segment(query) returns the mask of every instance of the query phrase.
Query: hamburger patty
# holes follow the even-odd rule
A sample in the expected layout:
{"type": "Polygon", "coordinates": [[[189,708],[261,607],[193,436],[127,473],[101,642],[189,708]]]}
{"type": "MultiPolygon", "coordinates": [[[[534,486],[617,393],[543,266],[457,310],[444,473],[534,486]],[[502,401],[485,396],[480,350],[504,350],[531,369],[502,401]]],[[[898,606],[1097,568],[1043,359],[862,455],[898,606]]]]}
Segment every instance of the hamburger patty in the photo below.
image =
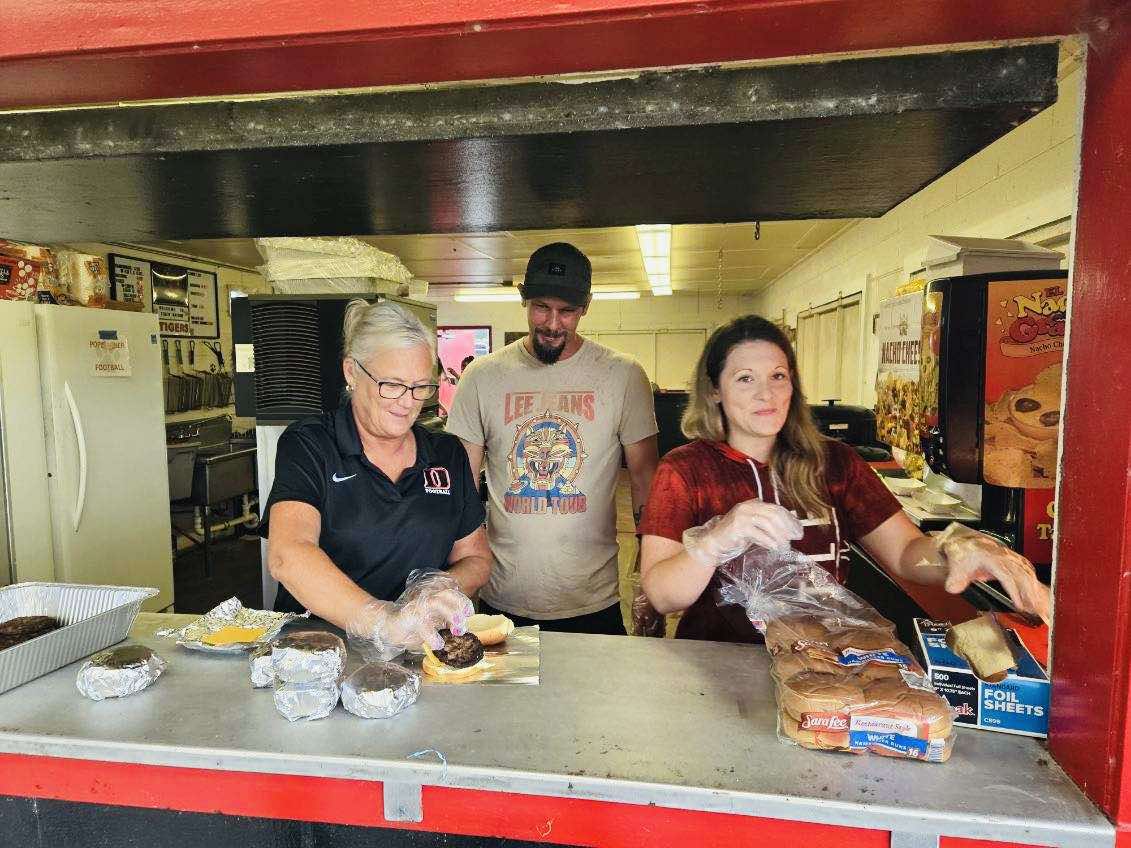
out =
{"type": "Polygon", "coordinates": [[[7,648],[60,628],[62,624],[57,620],[47,616],[22,616],[0,623],[0,650],[7,648]]]}
{"type": "Polygon", "coordinates": [[[434,652],[435,658],[444,664],[454,668],[465,668],[474,665],[484,658],[483,645],[477,636],[469,632],[457,637],[444,629],[440,634],[444,640],[444,647],[434,652]]]}

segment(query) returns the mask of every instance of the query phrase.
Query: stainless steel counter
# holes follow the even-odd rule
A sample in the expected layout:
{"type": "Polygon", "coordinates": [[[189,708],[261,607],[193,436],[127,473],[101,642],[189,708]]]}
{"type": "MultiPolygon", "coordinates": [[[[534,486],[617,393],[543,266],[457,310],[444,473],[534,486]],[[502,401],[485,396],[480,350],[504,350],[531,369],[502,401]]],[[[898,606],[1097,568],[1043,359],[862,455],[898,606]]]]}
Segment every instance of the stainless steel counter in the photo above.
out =
{"type": "Polygon", "coordinates": [[[141,614],[132,636],[158,650],[169,662],[168,672],[153,688],[130,698],[94,703],[79,696],[74,687],[77,663],[0,696],[0,752],[197,768],[379,780],[392,785],[435,785],[661,806],[889,830],[903,835],[904,844],[935,844],[931,836],[948,835],[1077,848],[1114,845],[1113,828],[1065,776],[1036,739],[961,729],[952,759],[943,765],[807,751],[779,744],[775,736],[775,711],[766,656],[761,647],[636,638],[543,633],[542,682],[539,686],[425,686],[415,707],[392,720],[361,720],[339,709],[329,719],[291,725],[276,713],[269,691],[251,689],[244,657],[194,653],[152,636],[154,629],[188,617],[141,614]],[[407,757],[423,749],[440,751],[446,759],[407,757]]]}

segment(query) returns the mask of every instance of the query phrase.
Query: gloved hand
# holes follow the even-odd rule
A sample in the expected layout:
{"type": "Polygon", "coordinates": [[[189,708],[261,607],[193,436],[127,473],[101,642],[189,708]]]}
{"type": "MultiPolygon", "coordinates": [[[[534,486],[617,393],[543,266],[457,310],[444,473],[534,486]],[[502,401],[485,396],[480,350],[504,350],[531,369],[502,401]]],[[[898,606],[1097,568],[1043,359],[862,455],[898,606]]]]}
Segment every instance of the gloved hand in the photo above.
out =
{"type": "Polygon", "coordinates": [[[417,570],[409,574],[404,591],[395,603],[376,601],[367,604],[352,618],[347,627],[349,633],[374,645],[372,653],[385,659],[395,657],[407,648],[417,649],[424,644],[436,651],[444,646],[438,631],[446,628],[456,635],[462,635],[473,612],[472,602],[460,589],[455,580],[443,572],[417,570]]]}
{"type": "Polygon", "coordinates": [[[1019,611],[1036,614],[1048,624],[1051,612],[1050,590],[1037,579],[1033,566],[1027,559],[991,537],[953,521],[942,533],[934,537],[939,560],[948,569],[944,587],[946,591],[957,594],[965,590],[972,582],[994,580],[999,582],[1019,611]]]}
{"type": "Polygon", "coordinates": [[[753,499],[738,504],[723,516],[717,516],[698,527],[689,528],[683,535],[684,547],[692,558],[706,567],[717,567],[740,555],[753,545],[771,550],[789,548],[789,542],[803,538],[804,529],[799,520],[782,506],[753,499]]]}

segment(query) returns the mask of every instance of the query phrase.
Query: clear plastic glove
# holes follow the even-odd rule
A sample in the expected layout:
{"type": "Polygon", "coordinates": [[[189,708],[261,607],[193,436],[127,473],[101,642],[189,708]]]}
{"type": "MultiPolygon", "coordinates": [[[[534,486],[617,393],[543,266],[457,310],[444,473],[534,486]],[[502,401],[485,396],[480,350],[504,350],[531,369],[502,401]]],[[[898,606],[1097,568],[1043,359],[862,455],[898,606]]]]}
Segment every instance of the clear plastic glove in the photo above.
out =
{"type": "Polygon", "coordinates": [[[797,517],[780,505],[754,499],[739,503],[723,516],[717,516],[698,527],[690,528],[683,533],[683,545],[691,557],[706,567],[717,567],[737,557],[753,546],[774,550],[788,548],[791,542],[802,538],[805,530],[797,517]]]}
{"type": "Polygon", "coordinates": [[[348,622],[347,631],[353,636],[371,643],[374,649],[365,654],[390,659],[407,649],[417,649],[424,644],[434,650],[442,648],[444,642],[437,631],[448,628],[455,636],[463,633],[474,610],[471,600],[461,591],[455,580],[444,572],[434,571],[414,571],[409,574],[404,591],[395,603],[376,601],[367,604],[348,622]]]}
{"type": "Polygon", "coordinates": [[[1027,559],[991,537],[953,521],[942,533],[933,537],[941,564],[948,568],[944,587],[946,591],[957,594],[965,590],[972,582],[994,580],[1000,583],[1019,611],[1039,615],[1047,624],[1050,618],[1051,602],[1049,589],[1037,579],[1033,566],[1027,559]]]}

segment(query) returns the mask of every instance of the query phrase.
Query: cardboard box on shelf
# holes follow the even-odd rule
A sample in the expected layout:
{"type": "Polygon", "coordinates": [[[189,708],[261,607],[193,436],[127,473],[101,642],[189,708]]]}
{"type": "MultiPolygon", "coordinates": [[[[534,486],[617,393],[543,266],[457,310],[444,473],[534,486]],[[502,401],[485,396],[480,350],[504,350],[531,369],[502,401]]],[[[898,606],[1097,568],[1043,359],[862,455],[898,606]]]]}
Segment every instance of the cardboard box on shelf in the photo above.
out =
{"type": "Polygon", "coordinates": [[[946,699],[955,713],[956,725],[1043,738],[1047,736],[1050,686],[1047,674],[1012,630],[1005,628],[1005,634],[1017,660],[1017,666],[998,683],[990,683],[979,679],[966,661],[948,647],[947,634],[951,625],[946,622],[936,622],[925,619],[915,619],[914,624],[923,661],[928,676],[936,691],[946,699]]]}

